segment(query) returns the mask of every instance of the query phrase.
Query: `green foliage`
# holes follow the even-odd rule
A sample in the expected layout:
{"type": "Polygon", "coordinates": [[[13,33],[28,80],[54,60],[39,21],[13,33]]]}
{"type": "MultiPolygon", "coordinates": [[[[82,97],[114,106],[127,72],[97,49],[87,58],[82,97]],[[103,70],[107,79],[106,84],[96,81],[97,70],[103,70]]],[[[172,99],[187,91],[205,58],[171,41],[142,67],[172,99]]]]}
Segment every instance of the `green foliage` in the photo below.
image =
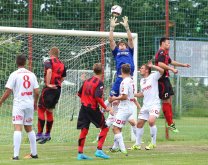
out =
{"type": "Polygon", "coordinates": [[[1,35],[0,40],[0,68],[1,68],[0,72],[0,76],[1,84],[5,84],[6,80],[7,80],[9,75],[14,71],[16,66],[15,63],[15,59],[16,55],[20,54],[21,50],[22,42],[18,40],[14,38],[16,37],[5,35],[1,35]]]}

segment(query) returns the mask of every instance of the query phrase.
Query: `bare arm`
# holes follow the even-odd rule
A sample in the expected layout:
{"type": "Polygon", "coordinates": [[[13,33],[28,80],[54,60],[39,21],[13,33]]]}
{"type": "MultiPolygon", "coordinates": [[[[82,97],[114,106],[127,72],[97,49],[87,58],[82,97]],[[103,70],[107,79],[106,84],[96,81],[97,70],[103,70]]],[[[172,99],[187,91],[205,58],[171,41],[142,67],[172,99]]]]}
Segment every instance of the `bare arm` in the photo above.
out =
{"type": "Polygon", "coordinates": [[[126,30],[128,38],[128,45],[131,49],[132,48],[134,47],[132,34],[131,33],[128,22],[128,18],[129,17],[125,16],[122,18],[123,20],[124,21],[119,23],[122,24],[126,30]]]}
{"type": "Polygon", "coordinates": [[[153,65],[151,60],[147,62],[149,63],[147,65],[152,68],[157,69],[155,70],[159,71],[159,72],[162,76],[164,73],[164,69],[158,66],[153,65]]]}
{"type": "Polygon", "coordinates": [[[114,50],[116,46],[116,44],[114,40],[113,33],[113,32],[115,28],[115,26],[116,26],[120,23],[116,23],[117,19],[118,18],[112,17],[111,16],[110,23],[110,29],[109,36],[110,46],[111,50],[114,50]]]}
{"type": "Polygon", "coordinates": [[[57,87],[54,85],[50,84],[51,79],[52,75],[52,69],[47,69],[46,76],[46,86],[50,88],[56,89],[57,87]]]}
{"type": "Polygon", "coordinates": [[[188,67],[189,69],[190,65],[189,64],[185,64],[172,60],[171,63],[171,65],[182,67],[188,67]]]}
{"type": "Polygon", "coordinates": [[[139,110],[140,108],[141,110],[141,107],[139,103],[135,98],[134,101],[133,101],[139,110]]]}
{"type": "Polygon", "coordinates": [[[127,100],[128,98],[129,97],[125,94],[121,94],[123,95],[119,95],[118,97],[112,96],[114,97],[109,97],[109,102],[111,103],[116,100],[127,100]]]}
{"type": "Polygon", "coordinates": [[[134,96],[138,98],[143,98],[144,96],[142,92],[138,92],[140,93],[135,93],[134,96]]]}
{"type": "Polygon", "coordinates": [[[174,73],[176,73],[174,74],[178,73],[178,70],[171,67],[167,65],[162,62],[158,62],[158,66],[164,69],[165,70],[170,70],[174,73]]]}
{"type": "Polygon", "coordinates": [[[37,110],[37,105],[39,94],[39,89],[37,88],[35,89],[34,90],[34,109],[37,110]]]}
{"type": "Polygon", "coordinates": [[[0,107],[4,101],[9,97],[12,92],[12,90],[8,88],[7,88],[0,100],[0,107]]]}

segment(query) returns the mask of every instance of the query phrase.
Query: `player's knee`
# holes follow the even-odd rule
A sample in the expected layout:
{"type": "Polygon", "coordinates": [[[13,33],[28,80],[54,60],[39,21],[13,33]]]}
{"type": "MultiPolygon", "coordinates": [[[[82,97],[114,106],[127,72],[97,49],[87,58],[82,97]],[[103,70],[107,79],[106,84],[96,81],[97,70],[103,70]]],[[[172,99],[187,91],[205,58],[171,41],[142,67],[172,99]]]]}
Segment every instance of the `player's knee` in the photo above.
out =
{"type": "Polygon", "coordinates": [[[136,126],[136,121],[134,119],[130,119],[132,120],[129,120],[130,125],[132,126],[136,126]]]}
{"type": "Polygon", "coordinates": [[[139,120],[137,124],[137,128],[143,128],[144,124],[144,122],[140,120],[139,120]]]}

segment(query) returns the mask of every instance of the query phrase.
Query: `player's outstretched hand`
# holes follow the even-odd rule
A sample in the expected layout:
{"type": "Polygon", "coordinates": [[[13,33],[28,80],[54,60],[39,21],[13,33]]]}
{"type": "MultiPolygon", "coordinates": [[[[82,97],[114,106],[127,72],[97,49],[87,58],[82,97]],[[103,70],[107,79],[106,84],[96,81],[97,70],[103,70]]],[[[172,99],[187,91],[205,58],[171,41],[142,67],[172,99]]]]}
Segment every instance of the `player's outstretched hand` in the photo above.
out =
{"type": "Polygon", "coordinates": [[[116,28],[114,27],[120,24],[115,22],[118,20],[116,19],[118,18],[112,17],[110,19],[110,27],[112,28],[116,28]]]}
{"type": "Polygon", "coordinates": [[[108,98],[109,103],[111,103],[116,100],[115,97],[116,96],[113,96],[108,98]]]}
{"type": "Polygon", "coordinates": [[[113,116],[114,114],[113,108],[111,107],[107,107],[106,110],[108,112],[113,116]]]}
{"type": "Polygon", "coordinates": [[[121,18],[124,19],[122,20],[124,21],[119,23],[122,24],[125,28],[126,29],[130,28],[129,27],[128,21],[128,17],[127,16],[125,16],[121,18]]]}
{"type": "Polygon", "coordinates": [[[172,72],[175,74],[179,73],[178,72],[178,70],[173,68],[172,67],[172,72]]]}
{"type": "Polygon", "coordinates": [[[183,66],[188,68],[192,66],[189,64],[183,64],[185,65],[183,66]]]}
{"type": "Polygon", "coordinates": [[[150,69],[153,65],[152,60],[149,60],[147,64],[148,67],[149,65],[150,69]]]}

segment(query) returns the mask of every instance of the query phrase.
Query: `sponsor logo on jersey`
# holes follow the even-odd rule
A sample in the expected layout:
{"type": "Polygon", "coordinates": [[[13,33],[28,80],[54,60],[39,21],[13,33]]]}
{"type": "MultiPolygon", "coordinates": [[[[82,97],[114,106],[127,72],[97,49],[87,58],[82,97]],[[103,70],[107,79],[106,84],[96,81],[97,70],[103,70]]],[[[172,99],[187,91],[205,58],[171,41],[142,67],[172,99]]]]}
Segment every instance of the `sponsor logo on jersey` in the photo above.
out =
{"type": "Polygon", "coordinates": [[[28,96],[33,94],[31,93],[33,92],[23,92],[22,91],[21,96],[25,96],[28,95],[28,96]]]}

